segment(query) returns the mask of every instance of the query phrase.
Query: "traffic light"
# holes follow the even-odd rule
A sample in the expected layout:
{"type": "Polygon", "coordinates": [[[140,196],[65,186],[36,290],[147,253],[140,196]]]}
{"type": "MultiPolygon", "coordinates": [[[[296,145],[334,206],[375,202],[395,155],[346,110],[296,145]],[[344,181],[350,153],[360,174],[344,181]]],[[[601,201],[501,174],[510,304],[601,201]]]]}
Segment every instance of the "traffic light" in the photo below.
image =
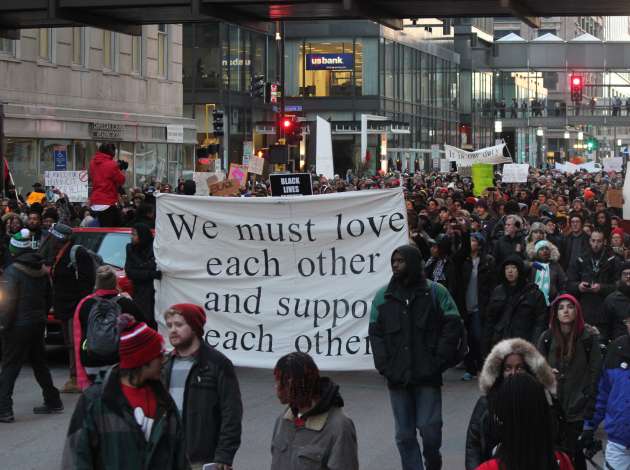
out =
{"type": "Polygon", "coordinates": [[[265,79],[264,75],[256,75],[252,77],[250,95],[254,98],[265,98],[266,86],[265,79]]]}
{"type": "Polygon", "coordinates": [[[590,152],[597,150],[598,150],[599,146],[599,144],[598,140],[594,137],[591,137],[587,139],[586,144],[586,149],[590,152]]]}
{"type": "Polygon", "coordinates": [[[300,141],[302,137],[301,132],[301,126],[298,120],[297,116],[283,116],[280,124],[284,134],[287,144],[293,145],[297,145],[300,141]]]}
{"type": "Polygon", "coordinates": [[[578,103],[582,101],[583,97],[584,79],[582,75],[572,74],[570,78],[571,101],[578,103]]]}
{"type": "Polygon", "coordinates": [[[213,121],[213,133],[215,137],[224,136],[224,125],[223,118],[224,120],[224,115],[223,111],[214,109],[212,113],[213,121]]]}

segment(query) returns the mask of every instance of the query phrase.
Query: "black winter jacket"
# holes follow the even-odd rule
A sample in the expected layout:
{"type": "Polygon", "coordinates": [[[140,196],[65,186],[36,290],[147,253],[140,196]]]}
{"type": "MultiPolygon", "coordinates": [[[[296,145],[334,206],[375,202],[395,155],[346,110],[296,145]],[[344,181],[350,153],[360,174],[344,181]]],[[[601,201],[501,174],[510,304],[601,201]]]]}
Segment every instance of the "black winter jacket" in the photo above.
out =
{"type": "Polygon", "coordinates": [[[62,248],[63,252],[61,257],[53,263],[51,274],[53,289],[53,299],[54,315],[58,320],[65,321],[72,318],[77,305],[80,300],[90,294],[93,290],[95,282],[95,267],[92,259],[85,249],[81,246],[76,253],[77,268],[70,266],[70,261],[71,244],[67,244],[62,248]]]}
{"type": "Polygon", "coordinates": [[[630,292],[625,293],[619,288],[606,297],[604,303],[604,312],[608,322],[608,337],[604,338],[604,342],[609,341],[613,341],[620,337],[628,334],[627,329],[623,322],[624,319],[630,317],[630,292]]]}
{"type": "Polygon", "coordinates": [[[571,265],[577,258],[590,251],[589,238],[586,233],[583,232],[576,236],[569,234],[565,237],[562,244],[563,246],[560,262],[566,272],[571,265]]]}
{"type": "Polygon", "coordinates": [[[519,235],[510,238],[508,235],[504,235],[495,242],[493,255],[498,266],[500,265],[508,258],[512,256],[517,256],[523,259],[526,257],[526,243],[523,237],[519,235]]]}
{"type": "Polygon", "coordinates": [[[149,326],[155,329],[157,325],[154,314],[155,296],[154,280],[159,279],[160,275],[156,268],[156,263],[152,246],[153,240],[149,227],[143,224],[138,224],[134,226],[141,241],[140,247],[135,247],[131,243],[127,245],[126,252],[125,273],[132,282],[134,290],[133,298],[142,311],[149,326]]]}
{"type": "MultiPolygon", "coordinates": [[[[478,269],[477,287],[478,303],[481,318],[485,318],[486,310],[494,288],[497,282],[496,268],[493,256],[481,254],[478,269]]],[[[458,274],[454,296],[460,313],[464,318],[468,314],[466,304],[466,294],[472,273],[473,263],[472,259],[469,255],[458,268],[458,274]]]]}
{"type": "MultiPolygon", "coordinates": [[[[203,342],[188,376],[184,397],[183,425],[186,441],[187,454],[192,463],[206,463],[213,462],[231,464],[241,442],[242,405],[239,385],[232,362],[217,350],[203,342]]],[[[162,378],[165,388],[169,389],[174,357],[172,352],[163,368],[162,378]]]]}
{"type": "Polygon", "coordinates": [[[43,266],[43,260],[41,256],[35,253],[25,253],[16,257],[14,261],[4,272],[4,301],[0,306],[3,315],[13,318],[12,325],[4,326],[22,327],[45,323],[52,301],[52,291],[48,275],[43,266]]]}
{"type": "Polygon", "coordinates": [[[587,253],[577,258],[569,268],[567,290],[579,300],[584,314],[585,322],[598,328],[600,332],[600,340],[605,343],[610,335],[608,328],[608,322],[602,305],[605,298],[615,290],[619,274],[620,265],[616,256],[608,250],[603,251],[600,256],[594,256],[591,249],[587,253]],[[579,288],[580,282],[598,283],[601,287],[599,293],[589,292],[580,293],[579,288]]]}
{"type": "Polygon", "coordinates": [[[415,247],[404,246],[395,250],[405,258],[408,269],[414,270],[409,275],[413,281],[409,287],[403,287],[394,276],[389,284],[378,291],[373,301],[369,329],[369,336],[372,347],[375,366],[379,372],[387,378],[389,387],[413,385],[442,385],[442,374],[454,358],[463,330],[463,325],[455,303],[445,287],[438,283],[424,280],[422,276],[423,265],[420,253],[415,247]]]}
{"type": "Polygon", "coordinates": [[[547,308],[544,295],[536,285],[525,280],[524,266],[518,257],[506,259],[498,272],[502,282],[493,291],[486,313],[486,319],[482,341],[483,349],[486,355],[495,344],[504,339],[515,338],[522,338],[535,344],[541,333],[545,330],[547,322],[547,308]],[[519,271],[519,278],[523,280],[514,287],[509,287],[504,275],[505,267],[508,263],[513,264],[518,263],[519,271]]]}

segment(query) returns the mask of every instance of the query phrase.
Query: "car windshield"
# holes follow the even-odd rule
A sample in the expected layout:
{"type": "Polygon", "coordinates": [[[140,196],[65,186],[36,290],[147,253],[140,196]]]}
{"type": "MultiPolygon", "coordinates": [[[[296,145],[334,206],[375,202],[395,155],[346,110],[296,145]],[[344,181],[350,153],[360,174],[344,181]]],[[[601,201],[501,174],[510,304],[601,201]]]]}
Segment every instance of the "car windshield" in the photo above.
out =
{"type": "Polygon", "coordinates": [[[118,268],[124,268],[126,257],[126,246],[131,240],[131,234],[127,233],[106,233],[98,249],[98,254],[103,258],[103,262],[118,268]]]}

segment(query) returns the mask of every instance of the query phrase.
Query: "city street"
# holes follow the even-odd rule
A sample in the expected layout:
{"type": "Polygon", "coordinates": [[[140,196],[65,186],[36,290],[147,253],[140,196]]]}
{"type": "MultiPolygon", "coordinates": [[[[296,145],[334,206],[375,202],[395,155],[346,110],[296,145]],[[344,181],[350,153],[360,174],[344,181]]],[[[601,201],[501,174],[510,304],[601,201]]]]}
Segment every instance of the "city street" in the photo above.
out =
{"type": "MultiPolygon", "coordinates": [[[[30,369],[24,369],[18,379],[14,396],[16,423],[0,425],[0,459],[3,468],[15,470],[49,470],[58,468],[68,423],[79,395],[63,395],[66,412],[60,415],[36,416],[31,413],[32,407],[40,404],[41,396],[30,369]]],[[[393,470],[399,468],[398,456],[393,439],[393,422],[386,389],[379,375],[370,372],[356,373],[336,373],[331,375],[341,386],[341,392],[346,404],[346,412],[354,421],[357,428],[361,468],[367,470],[393,470]]],[[[272,372],[265,370],[239,368],[237,372],[239,376],[244,403],[243,442],[236,459],[235,468],[242,470],[254,470],[270,468],[270,440],[275,419],[282,409],[275,396],[272,372]]],[[[465,436],[468,420],[478,394],[475,382],[465,383],[459,380],[462,371],[449,371],[445,378],[446,382],[444,401],[444,469],[463,469],[465,436]]],[[[51,355],[55,384],[60,387],[66,379],[66,370],[58,350],[51,355]]]]}

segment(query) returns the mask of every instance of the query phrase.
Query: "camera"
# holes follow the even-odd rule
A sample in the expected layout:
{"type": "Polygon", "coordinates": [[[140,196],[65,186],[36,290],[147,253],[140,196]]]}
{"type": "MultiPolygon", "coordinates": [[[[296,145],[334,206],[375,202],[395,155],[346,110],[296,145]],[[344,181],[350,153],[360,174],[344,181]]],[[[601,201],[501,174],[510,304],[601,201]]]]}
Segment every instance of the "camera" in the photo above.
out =
{"type": "Polygon", "coordinates": [[[127,162],[123,160],[117,160],[118,166],[121,171],[125,171],[127,170],[129,166],[128,162],[127,162]]]}

